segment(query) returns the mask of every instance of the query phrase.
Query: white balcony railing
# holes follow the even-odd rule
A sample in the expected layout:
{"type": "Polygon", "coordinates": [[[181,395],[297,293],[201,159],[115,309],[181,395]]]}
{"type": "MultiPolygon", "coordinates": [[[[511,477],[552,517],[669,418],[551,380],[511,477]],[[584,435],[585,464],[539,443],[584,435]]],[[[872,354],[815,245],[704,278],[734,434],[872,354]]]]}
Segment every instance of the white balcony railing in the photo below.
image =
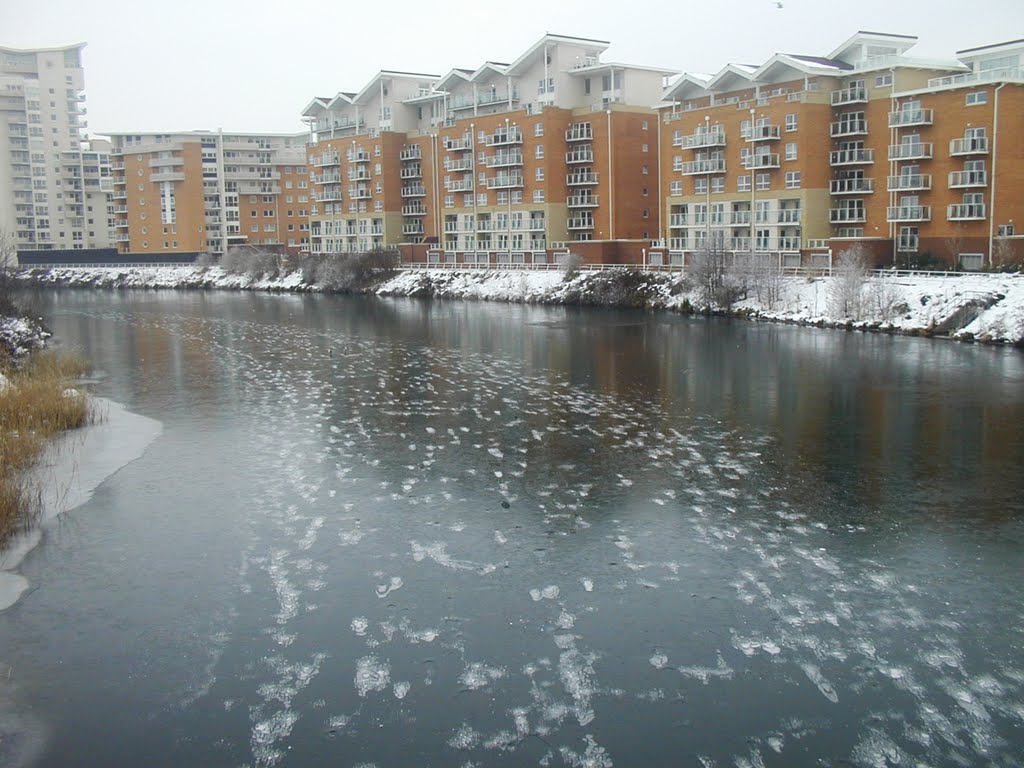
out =
{"type": "Polygon", "coordinates": [[[902,174],[888,177],[888,191],[895,191],[931,190],[932,186],[932,176],[929,174],[902,174]]]}
{"type": "Polygon", "coordinates": [[[840,106],[861,103],[866,103],[868,100],[867,88],[859,86],[836,90],[831,93],[831,102],[832,106],[840,106]]]}
{"type": "Polygon", "coordinates": [[[888,156],[889,160],[898,160],[929,159],[933,157],[933,147],[932,143],[914,142],[889,145],[888,156]]]}
{"type": "Polygon", "coordinates": [[[748,155],[743,162],[743,167],[747,169],[759,169],[780,168],[780,155],[776,153],[748,155]]]}
{"type": "Polygon", "coordinates": [[[830,123],[830,134],[833,138],[846,136],[861,135],[866,135],[868,132],[868,125],[866,119],[848,119],[830,123]]]}
{"type": "Polygon", "coordinates": [[[874,149],[846,149],[830,152],[830,165],[835,166],[869,164],[874,162],[874,149]]]}
{"type": "Polygon", "coordinates": [[[566,203],[568,207],[572,208],[587,207],[597,207],[599,204],[599,200],[597,195],[574,195],[567,197],[566,203]]]}
{"type": "Polygon", "coordinates": [[[680,173],[683,175],[705,175],[726,173],[726,162],[724,158],[714,158],[712,159],[704,159],[687,162],[682,164],[680,173]]]}
{"type": "Polygon", "coordinates": [[[853,178],[851,179],[834,179],[830,181],[830,190],[831,194],[866,194],[874,192],[874,179],[868,178],[853,178]]]}
{"type": "Polygon", "coordinates": [[[913,206],[903,206],[889,207],[887,210],[887,221],[892,222],[899,222],[930,221],[931,217],[931,206],[911,205],[913,206]]]}
{"type": "Polygon", "coordinates": [[[913,110],[900,110],[889,113],[889,127],[893,128],[898,127],[929,125],[933,124],[933,109],[915,109],[913,110]]]}
{"type": "Polygon", "coordinates": [[[586,185],[594,185],[598,184],[598,174],[590,172],[569,173],[566,178],[567,185],[573,186],[586,185]]]}
{"type": "Polygon", "coordinates": [[[987,186],[987,173],[983,170],[977,171],[962,171],[950,172],[948,178],[948,186],[951,188],[958,188],[981,187],[987,186]]]}
{"type": "Polygon", "coordinates": [[[567,131],[566,129],[565,138],[567,142],[582,141],[588,141],[593,140],[593,134],[592,127],[590,123],[573,124],[567,131]]]}
{"type": "Polygon", "coordinates": [[[746,137],[747,142],[752,142],[770,140],[776,140],[780,139],[780,128],[776,125],[762,125],[752,127],[746,137]]]}
{"type": "Polygon", "coordinates": [[[952,204],[947,207],[947,219],[951,221],[976,220],[983,220],[986,216],[986,206],[983,204],[952,204]]]}
{"type": "Polygon", "coordinates": [[[579,148],[566,153],[566,163],[570,164],[579,163],[592,163],[594,160],[594,154],[592,148],[579,148]]]}
{"type": "Polygon", "coordinates": [[[987,154],[989,150],[988,137],[966,138],[951,139],[950,144],[949,152],[951,156],[958,156],[978,154],[987,154]]]}
{"type": "Polygon", "coordinates": [[[725,146],[726,140],[724,129],[718,130],[713,129],[708,131],[700,131],[690,135],[682,136],[679,141],[678,146],[688,149],[694,149],[710,147],[725,146]]]}
{"type": "Polygon", "coordinates": [[[830,223],[836,224],[849,223],[864,223],[866,220],[866,211],[862,208],[838,208],[834,209],[830,209],[829,214],[830,223]]]}

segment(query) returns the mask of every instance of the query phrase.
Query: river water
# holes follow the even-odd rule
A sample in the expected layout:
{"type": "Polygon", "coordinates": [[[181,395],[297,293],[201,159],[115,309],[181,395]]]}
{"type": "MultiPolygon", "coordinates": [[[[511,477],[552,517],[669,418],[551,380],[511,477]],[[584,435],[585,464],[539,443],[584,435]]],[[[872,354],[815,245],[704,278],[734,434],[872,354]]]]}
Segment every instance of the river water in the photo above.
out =
{"type": "Polygon", "coordinates": [[[62,343],[83,350],[101,372],[93,390],[163,425],[144,455],[101,484],[91,499],[54,522],[20,569],[33,588],[0,617],[0,659],[12,673],[0,686],[0,764],[52,766],[804,766],[1016,766],[1024,751],[1024,357],[1017,351],[924,340],[667,315],[507,305],[217,293],[42,293],[40,301],[62,343]]]}

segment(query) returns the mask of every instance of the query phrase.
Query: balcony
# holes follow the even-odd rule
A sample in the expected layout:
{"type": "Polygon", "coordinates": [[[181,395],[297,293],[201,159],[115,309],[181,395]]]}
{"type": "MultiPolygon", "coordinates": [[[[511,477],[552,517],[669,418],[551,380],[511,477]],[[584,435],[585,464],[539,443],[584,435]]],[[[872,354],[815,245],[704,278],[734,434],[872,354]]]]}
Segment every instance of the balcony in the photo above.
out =
{"type": "Polygon", "coordinates": [[[874,162],[874,149],[844,149],[830,152],[830,165],[835,166],[845,166],[866,164],[870,164],[874,162]]]}
{"type": "Polygon", "coordinates": [[[889,207],[887,210],[887,222],[926,222],[931,220],[931,206],[912,205],[906,206],[889,207]]]}
{"type": "Polygon", "coordinates": [[[948,178],[948,186],[951,188],[960,188],[983,187],[987,186],[987,172],[983,170],[977,171],[964,171],[950,172],[948,178]]]}
{"type": "Polygon", "coordinates": [[[866,194],[873,193],[874,189],[874,179],[868,178],[854,178],[852,179],[835,179],[830,181],[830,193],[835,195],[852,194],[866,194]]]}
{"type": "Polygon", "coordinates": [[[831,104],[835,107],[868,102],[867,88],[858,86],[834,91],[831,94],[831,104]]]}
{"type": "Polygon", "coordinates": [[[523,175],[513,173],[511,174],[500,174],[494,177],[487,178],[486,183],[488,189],[516,188],[524,186],[523,175]]]}
{"type": "Polygon", "coordinates": [[[888,124],[890,128],[917,126],[925,126],[933,124],[933,109],[916,109],[914,110],[902,110],[889,113],[889,119],[888,124]]]}
{"type": "Polygon", "coordinates": [[[422,172],[420,164],[405,166],[400,169],[400,178],[405,179],[422,178],[422,172]]]}
{"type": "Polygon", "coordinates": [[[932,187],[932,176],[929,174],[902,174],[888,177],[888,184],[887,189],[890,191],[903,191],[930,190],[932,187]]]}
{"type": "Polygon", "coordinates": [[[400,152],[399,158],[401,161],[418,160],[422,159],[421,147],[418,145],[410,145],[403,148],[400,152]]]}
{"type": "Polygon", "coordinates": [[[444,165],[444,170],[452,172],[464,172],[471,171],[473,167],[473,162],[471,158],[467,158],[458,160],[453,160],[446,158],[444,165]]]}
{"type": "Polygon", "coordinates": [[[544,231],[546,227],[544,218],[530,218],[526,223],[526,229],[529,231],[544,231]]]}
{"type": "Polygon", "coordinates": [[[594,221],[592,217],[570,217],[567,224],[569,230],[588,230],[594,228],[594,221]]]}
{"type": "Polygon", "coordinates": [[[403,224],[402,231],[404,235],[422,235],[426,232],[422,222],[411,223],[403,224]]]}
{"type": "Polygon", "coordinates": [[[597,195],[575,195],[567,197],[566,203],[568,207],[573,208],[596,207],[599,205],[599,200],[597,195]]]}
{"type": "Polygon", "coordinates": [[[780,139],[780,128],[776,125],[763,125],[761,126],[755,126],[751,129],[746,137],[746,142],[768,141],[780,139]]]}
{"type": "Polygon", "coordinates": [[[472,178],[464,178],[466,179],[454,180],[450,180],[445,183],[446,191],[453,192],[471,192],[474,188],[474,182],[472,178]]]}
{"type": "Polygon", "coordinates": [[[779,224],[794,225],[800,224],[801,218],[801,209],[788,208],[790,209],[780,209],[778,212],[778,216],[777,220],[779,224]]]}
{"type": "Polygon", "coordinates": [[[370,189],[367,187],[358,186],[360,187],[349,187],[348,192],[349,198],[356,200],[363,200],[370,199],[372,194],[370,189]]]}
{"type": "Polygon", "coordinates": [[[367,168],[357,167],[348,170],[347,175],[348,180],[352,181],[367,180],[371,179],[371,174],[367,168]]]}
{"type": "Polygon", "coordinates": [[[424,216],[428,213],[426,207],[421,204],[415,204],[411,205],[404,205],[401,209],[402,216],[424,216]]]}
{"type": "Polygon", "coordinates": [[[334,172],[332,173],[326,173],[318,176],[314,175],[312,178],[314,185],[318,185],[334,183],[340,183],[342,177],[339,172],[334,172]]]}
{"type": "Polygon", "coordinates": [[[158,168],[178,166],[184,166],[184,159],[179,156],[178,157],[160,158],[156,158],[150,159],[148,164],[150,168],[158,168]]]}
{"type": "Polygon", "coordinates": [[[736,211],[731,211],[729,217],[729,224],[732,226],[748,226],[750,223],[750,210],[738,210],[736,211]]]}
{"type": "Polygon", "coordinates": [[[583,172],[571,173],[567,175],[566,180],[567,185],[573,186],[586,185],[594,185],[598,184],[598,174],[588,171],[583,172]]]}
{"type": "Polygon", "coordinates": [[[830,123],[830,135],[834,138],[868,134],[868,126],[866,119],[849,119],[830,123]]]}
{"type": "Polygon", "coordinates": [[[487,146],[500,146],[522,144],[523,137],[521,131],[517,128],[505,130],[497,130],[494,134],[487,136],[486,142],[487,146]]]}
{"type": "Polygon", "coordinates": [[[115,222],[115,228],[121,229],[122,228],[129,228],[129,221],[126,219],[122,219],[115,222]]]}
{"type": "Polygon", "coordinates": [[[471,136],[466,136],[460,139],[446,138],[444,141],[444,146],[446,150],[453,151],[465,151],[473,149],[473,141],[471,136]]]}
{"type": "Polygon", "coordinates": [[[326,153],[312,157],[312,165],[315,167],[326,167],[340,165],[340,154],[336,153],[326,153]]]}
{"type": "Polygon", "coordinates": [[[114,214],[119,215],[128,215],[128,206],[118,206],[113,209],[114,214]]]}
{"type": "Polygon", "coordinates": [[[681,213],[674,213],[669,215],[669,228],[673,228],[678,229],[688,227],[688,215],[681,213]]]}
{"type": "Polygon", "coordinates": [[[763,154],[751,155],[744,159],[742,164],[745,169],[765,169],[780,168],[780,155],[776,153],[767,153],[763,154]]]}
{"type": "Polygon", "coordinates": [[[593,140],[593,133],[591,123],[573,124],[565,133],[565,138],[567,142],[582,141],[589,141],[593,140]]]}
{"type": "Polygon", "coordinates": [[[697,149],[715,147],[722,147],[726,145],[726,138],[724,129],[713,129],[708,131],[698,131],[692,134],[680,137],[680,139],[672,141],[674,146],[679,146],[686,149],[697,149]]]}
{"type": "Polygon", "coordinates": [[[403,198],[416,197],[424,197],[426,194],[426,188],[421,184],[417,185],[409,185],[401,187],[400,193],[403,198]]]}
{"type": "Polygon", "coordinates": [[[490,168],[499,167],[519,166],[523,165],[523,153],[519,150],[512,150],[514,151],[499,152],[492,156],[486,157],[486,166],[490,168]]]}
{"type": "Polygon", "coordinates": [[[724,158],[715,158],[713,159],[704,159],[682,163],[680,171],[683,176],[721,174],[726,172],[726,162],[724,158]]]}
{"type": "Polygon", "coordinates": [[[951,156],[959,156],[981,154],[987,154],[989,150],[988,138],[984,137],[977,138],[963,138],[951,140],[949,152],[951,156]]]}
{"type": "Polygon", "coordinates": [[[947,220],[952,221],[979,220],[984,220],[986,216],[986,206],[983,204],[953,204],[947,206],[947,220]]]}
{"type": "Polygon", "coordinates": [[[830,223],[835,224],[858,223],[862,223],[866,222],[866,211],[862,208],[840,208],[836,209],[830,209],[829,214],[830,223]]]}
{"type": "Polygon", "coordinates": [[[158,172],[151,173],[150,178],[151,182],[184,181],[185,175],[183,171],[160,171],[158,172]]]}
{"type": "Polygon", "coordinates": [[[579,163],[592,163],[594,160],[593,148],[579,148],[566,153],[566,163],[570,164],[579,163]]]}
{"type": "Polygon", "coordinates": [[[910,160],[931,159],[933,156],[933,145],[929,143],[914,142],[889,145],[888,156],[889,160],[910,160]]]}
{"type": "Polygon", "coordinates": [[[346,157],[349,163],[368,163],[372,160],[370,155],[366,150],[347,151],[346,157]]]}
{"type": "Polygon", "coordinates": [[[317,200],[324,202],[338,202],[342,201],[342,194],[340,189],[325,189],[317,193],[317,200]]]}

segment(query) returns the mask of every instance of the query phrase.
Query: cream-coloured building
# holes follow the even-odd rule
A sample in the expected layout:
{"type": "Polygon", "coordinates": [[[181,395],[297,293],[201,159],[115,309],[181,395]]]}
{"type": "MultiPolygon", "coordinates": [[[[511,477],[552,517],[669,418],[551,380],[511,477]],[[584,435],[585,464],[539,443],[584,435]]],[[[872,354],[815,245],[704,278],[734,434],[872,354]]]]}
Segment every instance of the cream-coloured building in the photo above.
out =
{"type": "Polygon", "coordinates": [[[306,165],[306,134],[262,134],[191,131],[171,133],[109,133],[112,144],[114,221],[118,251],[143,254],[198,252],[221,254],[230,246],[243,244],[286,248],[295,252],[308,247],[308,219],[310,211],[310,181],[306,165]]]}
{"type": "Polygon", "coordinates": [[[76,250],[111,246],[110,196],[111,188],[109,149],[104,142],[86,140],[84,77],[81,55],[84,43],[62,47],[25,50],[0,47],[0,230],[13,234],[18,250],[76,250]]]}

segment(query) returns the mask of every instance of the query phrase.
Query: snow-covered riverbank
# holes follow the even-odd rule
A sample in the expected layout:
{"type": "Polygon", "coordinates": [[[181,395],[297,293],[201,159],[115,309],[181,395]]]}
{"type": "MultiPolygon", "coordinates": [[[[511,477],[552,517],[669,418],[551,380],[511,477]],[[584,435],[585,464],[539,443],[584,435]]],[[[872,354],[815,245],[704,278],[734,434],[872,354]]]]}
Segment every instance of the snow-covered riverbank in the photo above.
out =
{"type": "MultiPolygon", "coordinates": [[[[1019,345],[1024,344],[1024,276],[997,274],[968,274],[952,277],[935,277],[920,273],[911,275],[871,276],[859,287],[863,300],[855,318],[835,307],[835,281],[843,278],[797,276],[780,278],[772,288],[770,300],[751,290],[728,309],[730,313],[757,319],[813,325],[927,335],[941,335],[956,339],[1019,345]]],[[[628,306],[689,312],[702,306],[699,291],[678,273],[606,271],[584,271],[567,281],[561,271],[502,270],[406,270],[372,289],[378,295],[538,303],[628,306]]],[[[296,292],[320,290],[304,281],[300,271],[274,277],[228,274],[218,268],[162,267],[35,270],[22,276],[40,285],[105,288],[231,289],[296,292]]]]}

